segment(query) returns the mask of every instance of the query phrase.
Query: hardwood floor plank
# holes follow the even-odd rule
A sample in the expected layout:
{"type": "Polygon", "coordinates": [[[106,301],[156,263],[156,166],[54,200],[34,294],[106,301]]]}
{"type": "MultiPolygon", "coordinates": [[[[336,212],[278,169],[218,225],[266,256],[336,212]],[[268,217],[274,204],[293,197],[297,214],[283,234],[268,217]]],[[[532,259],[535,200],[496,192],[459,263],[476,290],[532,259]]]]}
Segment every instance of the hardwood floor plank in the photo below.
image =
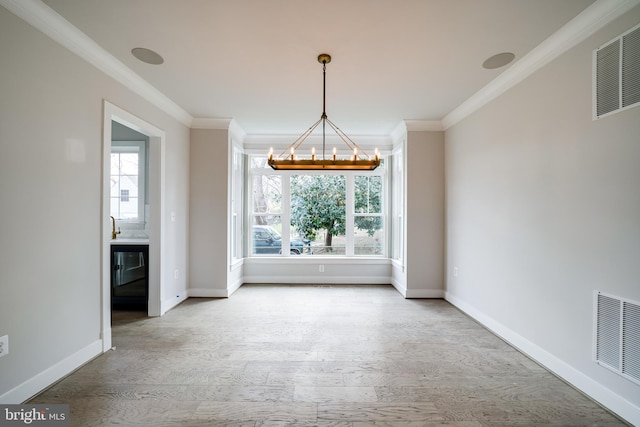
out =
{"type": "Polygon", "coordinates": [[[293,400],[297,402],[314,402],[318,403],[323,402],[374,402],[378,401],[376,390],[372,387],[330,387],[308,386],[297,386],[296,384],[294,393],[293,400]]]}
{"type": "Polygon", "coordinates": [[[242,386],[234,385],[200,386],[188,386],[179,398],[184,400],[199,401],[211,401],[222,402],[226,401],[241,402],[293,402],[294,390],[293,386],[285,387],[261,386],[242,386]]]}
{"type": "Polygon", "coordinates": [[[200,420],[207,420],[211,422],[243,421],[251,421],[255,422],[264,421],[294,423],[315,422],[317,419],[317,405],[312,403],[291,403],[255,402],[250,405],[242,402],[217,402],[203,402],[199,404],[193,416],[193,419],[200,420]]]}
{"type": "Polygon", "coordinates": [[[342,374],[338,373],[316,374],[305,374],[285,372],[271,372],[268,374],[267,385],[276,386],[291,386],[295,385],[304,386],[337,387],[345,386],[342,374]]]}
{"type": "Polygon", "coordinates": [[[134,312],[114,312],[112,329],[115,351],[106,352],[31,400],[30,403],[69,403],[72,426],[144,426],[173,427],[236,426],[356,427],[373,426],[407,427],[598,426],[610,427],[625,425],[621,420],[561,381],[443,300],[406,300],[390,286],[338,285],[325,286],[281,285],[244,285],[229,299],[191,298],[158,319],[134,312]]]}
{"type": "Polygon", "coordinates": [[[374,404],[360,403],[322,403],[318,405],[318,419],[323,420],[356,421],[364,422],[369,421],[377,422],[381,421],[394,423],[405,422],[428,421],[444,421],[445,419],[442,413],[431,403],[378,403],[374,404]]]}

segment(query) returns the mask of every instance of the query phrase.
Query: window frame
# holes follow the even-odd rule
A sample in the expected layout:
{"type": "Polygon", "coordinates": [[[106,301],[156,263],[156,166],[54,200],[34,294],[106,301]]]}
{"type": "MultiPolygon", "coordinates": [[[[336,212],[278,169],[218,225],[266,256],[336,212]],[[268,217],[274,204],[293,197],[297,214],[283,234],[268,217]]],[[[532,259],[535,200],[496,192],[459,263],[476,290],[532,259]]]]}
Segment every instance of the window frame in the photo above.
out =
{"type": "MultiPolygon", "coordinates": [[[[282,247],[290,247],[290,224],[291,192],[290,188],[291,176],[296,175],[332,175],[345,176],[346,184],[346,190],[345,213],[346,217],[345,230],[345,255],[313,255],[313,258],[327,257],[333,259],[356,258],[360,259],[369,258],[384,259],[389,257],[389,243],[390,231],[388,222],[389,196],[389,177],[388,168],[383,158],[380,166],[373,171],[338,171],[334,170],[328,171],[292,171],[274,170],[266,165],[266,156],[262,154],[247,154],[249,162],[246,172],[247,180],[250,184],[247,190],[247,203],[246,220],[249,227],[253,227],[253,218],[262,214],[253,211],[254,202],[253,197],[253,184],[255,175],[281,176],[281,185],[282,199],[279,214],[282,226],[280,232],[282,236],[282,247]],[[383,234],[382,254],[377,255],[356,255],[354,249],[355,216],[378,216],[382,218],[383,234]],[[380,176],[382,181],[381,208],[381,213],[355,213],[355,176],[380,176]],[[255,158],[265,159],[265,167],[254,167],[255,158]]],[[[253,232],[247,234],[245,245],[247,249],[247,257],[262,258],[266,256],[254,253],[253,232]]],[[[279,254],[272,254],[269,256],[282,257],[297,257],[286,250],[279,254]]]]}
{"type": "MultiPolygon", "coordinates": [[[[351,178],[352,192],[351,192],[353,200],[352,207],[352,216],[351,220],[353,227],[352,237],[355,236],[356,220],[357,217],[378,217],[382,219],[382,234],[383,238],[382,251],[382,256],[388,257],[388,236],[385,211],[386,190],[387,186],[385,182],[385,174],[377,174],[366,172],[355,171],[351,178]],[[370,177],[373,176],[381,176],[381,191],[380,212],[356,212],[355,196],[357,188],[355,181],[355,177],[370,177]]],[[[355,256],[367,256],[365,255],[355,254],[356,246],[355,248],[355,241],[352,247],[355,256]]],[[[349,182],[347,182],[347,188],[349,188],[349,182]]]]}
{"type": "MultiPolygon", "coordinates": [[[[138,153],[138,197],[137,218],[115,218],[117,221],[127,223],[145,223],[146,185],[146,164],[147,160],[146,153],[146,140],[130,140],[126,141],[112,141],[110,154],[133,153],[138,153]]],[[[110,195],[109,199],[111,204],[115,198],[110,195]]],[[[114,176],[113,171],[110,171],[110,176],[114,176]]]]}

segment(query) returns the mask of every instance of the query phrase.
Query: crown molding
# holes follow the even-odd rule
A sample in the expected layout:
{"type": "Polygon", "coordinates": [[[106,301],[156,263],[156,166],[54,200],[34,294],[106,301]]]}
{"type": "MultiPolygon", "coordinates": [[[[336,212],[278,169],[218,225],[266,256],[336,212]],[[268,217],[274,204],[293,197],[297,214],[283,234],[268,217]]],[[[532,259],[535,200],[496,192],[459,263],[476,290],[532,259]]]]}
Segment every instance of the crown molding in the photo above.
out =
{"type": "Polygon", "coordinates": [[[247,135],[243,128],[238,124],[236,120],[232,119],[229,124],[229,133],[232,139],[237,143],[244,144],[247,135]]]}
{"type": "Polygon", "coordinates": [[[448,129],[499,96],[518,83],[571,48],[575,46],[615,19],[622,15],[640,3],[640,0],[598,0],[549,37],[493,80],[477,92],[442,119],[443,130],[448,129]]]}
{"type": "Polygon", "coordinates": [[[194,118],[191,120],[190,127],[193,129],[201,129],[224,130],[228,130],[230,127],[233,119],[229,118],[194,118]]]}
{"type": "Polygon", "coordinates": [[[393,146],[395,146],[400,143],[404,140],[406,139],[407,131],[407,129],[405,121],[401,120],[398,124],[392,131],[390,135],[392,142],[393,146]]]}
{"type": "Polygon", "coordinates": [[[215,130],[226,130],[233,141],[240,144],[243,144],[247,136],[246,132],[240,126],[235,119],[229,118],[194,118],[191,123],[190,128],[192,129],[215,130]]]}
{"type": "MultiPolygon", "coordinates": [[[[640,3],[640,0],[598,0],[551,36],[452,111],[440,121],[414,120],[405,120],[406,131],[443,131],[456,124],[535,72],[612,21],[640,3]]],[[[199,129],[228,129],[231,119],[204,118],[194,118],[185,110],[113,56],[82,32],[46,5],[39,0],[0,0],[1,5],[31,25],[160,109],[188,127],[199,129]]]]}
{"type": "Polygon", "coordinates": [[[76,27],[39,0],[0,0],[1,5],[55,41],[97,68],[177,120],[185,125],[190,126],[193,119],[190,114],[112,55],[76,27]]]}
{"type": "Polygon", "coordinates": [[[443,127],[441,121],[417,120],[404,120],[406,127],[407,131],[443,131],[443,127]]]}

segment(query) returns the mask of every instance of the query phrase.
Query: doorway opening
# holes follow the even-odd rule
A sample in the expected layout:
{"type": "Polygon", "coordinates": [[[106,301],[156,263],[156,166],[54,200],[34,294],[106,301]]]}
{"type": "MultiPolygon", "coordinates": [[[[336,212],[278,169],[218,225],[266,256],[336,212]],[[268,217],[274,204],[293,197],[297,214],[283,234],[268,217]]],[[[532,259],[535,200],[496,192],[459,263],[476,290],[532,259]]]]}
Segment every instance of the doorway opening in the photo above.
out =
{"type": "MultiPolygon", "coordinates": [[[[102,230],[102,327],[103,351],[109,350],[112,346],[111,341],[112,298],[114,294],[114,278],[127,279],[127,275],[114,275],[114,264],[112,247],[121,248],[127,244],[137,246],[142,243],[147,248],[135,272],[145,271],[147,283],[147,295],[141,298],[146,299],[146,311],[148,316],[159,316],[163,315],[161,303],[164,279],[162,271],[164,248],[163,249],[165,174],[164,167],[165,135],[164,131],[112,104],[104,100],[103,140],[102,230]],[[130,175],[122,179],[122,184],[112,173],[112,148],[117,147],[115,151],[121,153],[127,150],[121,142],[114,142],[114,136],[119,130],[144,137],[146,141],[145,158],[139,160],[145,166],[138,169],[143,172],[145,184],[134,189],[130,175]],[[112,209],[113,198],[118,199],[117,207],[112,209]],[[116,226],[115,216],[119,216],[120,220],[116,226]],[[113,186],[114,179],[119,182],[117,186],[113,186]]],[[[123,260],[132,256],[120,255],[118,259],[123,260]]],[[[124,286],[117,290],[122,294],[124,286]]],[[[117,176],[123,177],[118,171],[117,176]]]]}

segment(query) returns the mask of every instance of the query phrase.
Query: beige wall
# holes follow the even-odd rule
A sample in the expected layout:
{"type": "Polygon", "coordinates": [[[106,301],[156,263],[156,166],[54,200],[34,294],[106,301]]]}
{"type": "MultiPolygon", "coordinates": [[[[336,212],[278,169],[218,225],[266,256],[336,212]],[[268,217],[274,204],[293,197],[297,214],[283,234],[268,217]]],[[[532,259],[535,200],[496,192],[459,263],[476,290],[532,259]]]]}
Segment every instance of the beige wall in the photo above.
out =
{"type": "MultiPolygon", "coordinates": [[[[0,401],[12,402],[43,385],[48,385],[63,370],[85,361],[100,349],[101,309],[102,182],[102,141],[103,99],[106,99],[166,132],[166,212],[176,212],[176,221],[164,230],[167,245],[171,248],[166,255],[167,269],[186,271],[186,255],[188,199],[188,129],[28,25],[0,6],[0,195],[0,237],[2,244],[0,260],[0,335],[9,335],[10,354],[0,359],[0,401]]],[[[183,278],[168,286],[168,292],[187,288],[183,278]]]]}
{"type": "Polygon", "coordinates": [[[445,191],[444,172],[444,132],[408,131],[405,157],[406,156],[407,173],[406,178],[406,219],[407,223],[406,244],[407,297],[442,297],[444,286],[444,230],[445,216],[444,195],[445,191]]]}
{"type": "Polygon", "coordinates": [[[640,7],[632,11],[559,58],[446,132],[447,228],[447,298],[463,307],[550,363],[554,369],[589,393],[611,400],[605,404],[625,399],[640,412],[640,386],[595,364],[592,359],[593,290],[599,290],[640,302],[640,165],[640,107],[596,121],[591,119],[592,97],[591,51],[640,22],[640,7]],[[459,268],[459,276],[453,277],[453,267],[459,268]]]}
{"type": "Polygon", "coordinates": [[[191,129],[190,171],[190,239],[189,243],[190,261],[190,296],[209,296],[222,297],[227,296],[227,247],[228,177],[227,160],[229,147],[227,130],[191,129]]]}

